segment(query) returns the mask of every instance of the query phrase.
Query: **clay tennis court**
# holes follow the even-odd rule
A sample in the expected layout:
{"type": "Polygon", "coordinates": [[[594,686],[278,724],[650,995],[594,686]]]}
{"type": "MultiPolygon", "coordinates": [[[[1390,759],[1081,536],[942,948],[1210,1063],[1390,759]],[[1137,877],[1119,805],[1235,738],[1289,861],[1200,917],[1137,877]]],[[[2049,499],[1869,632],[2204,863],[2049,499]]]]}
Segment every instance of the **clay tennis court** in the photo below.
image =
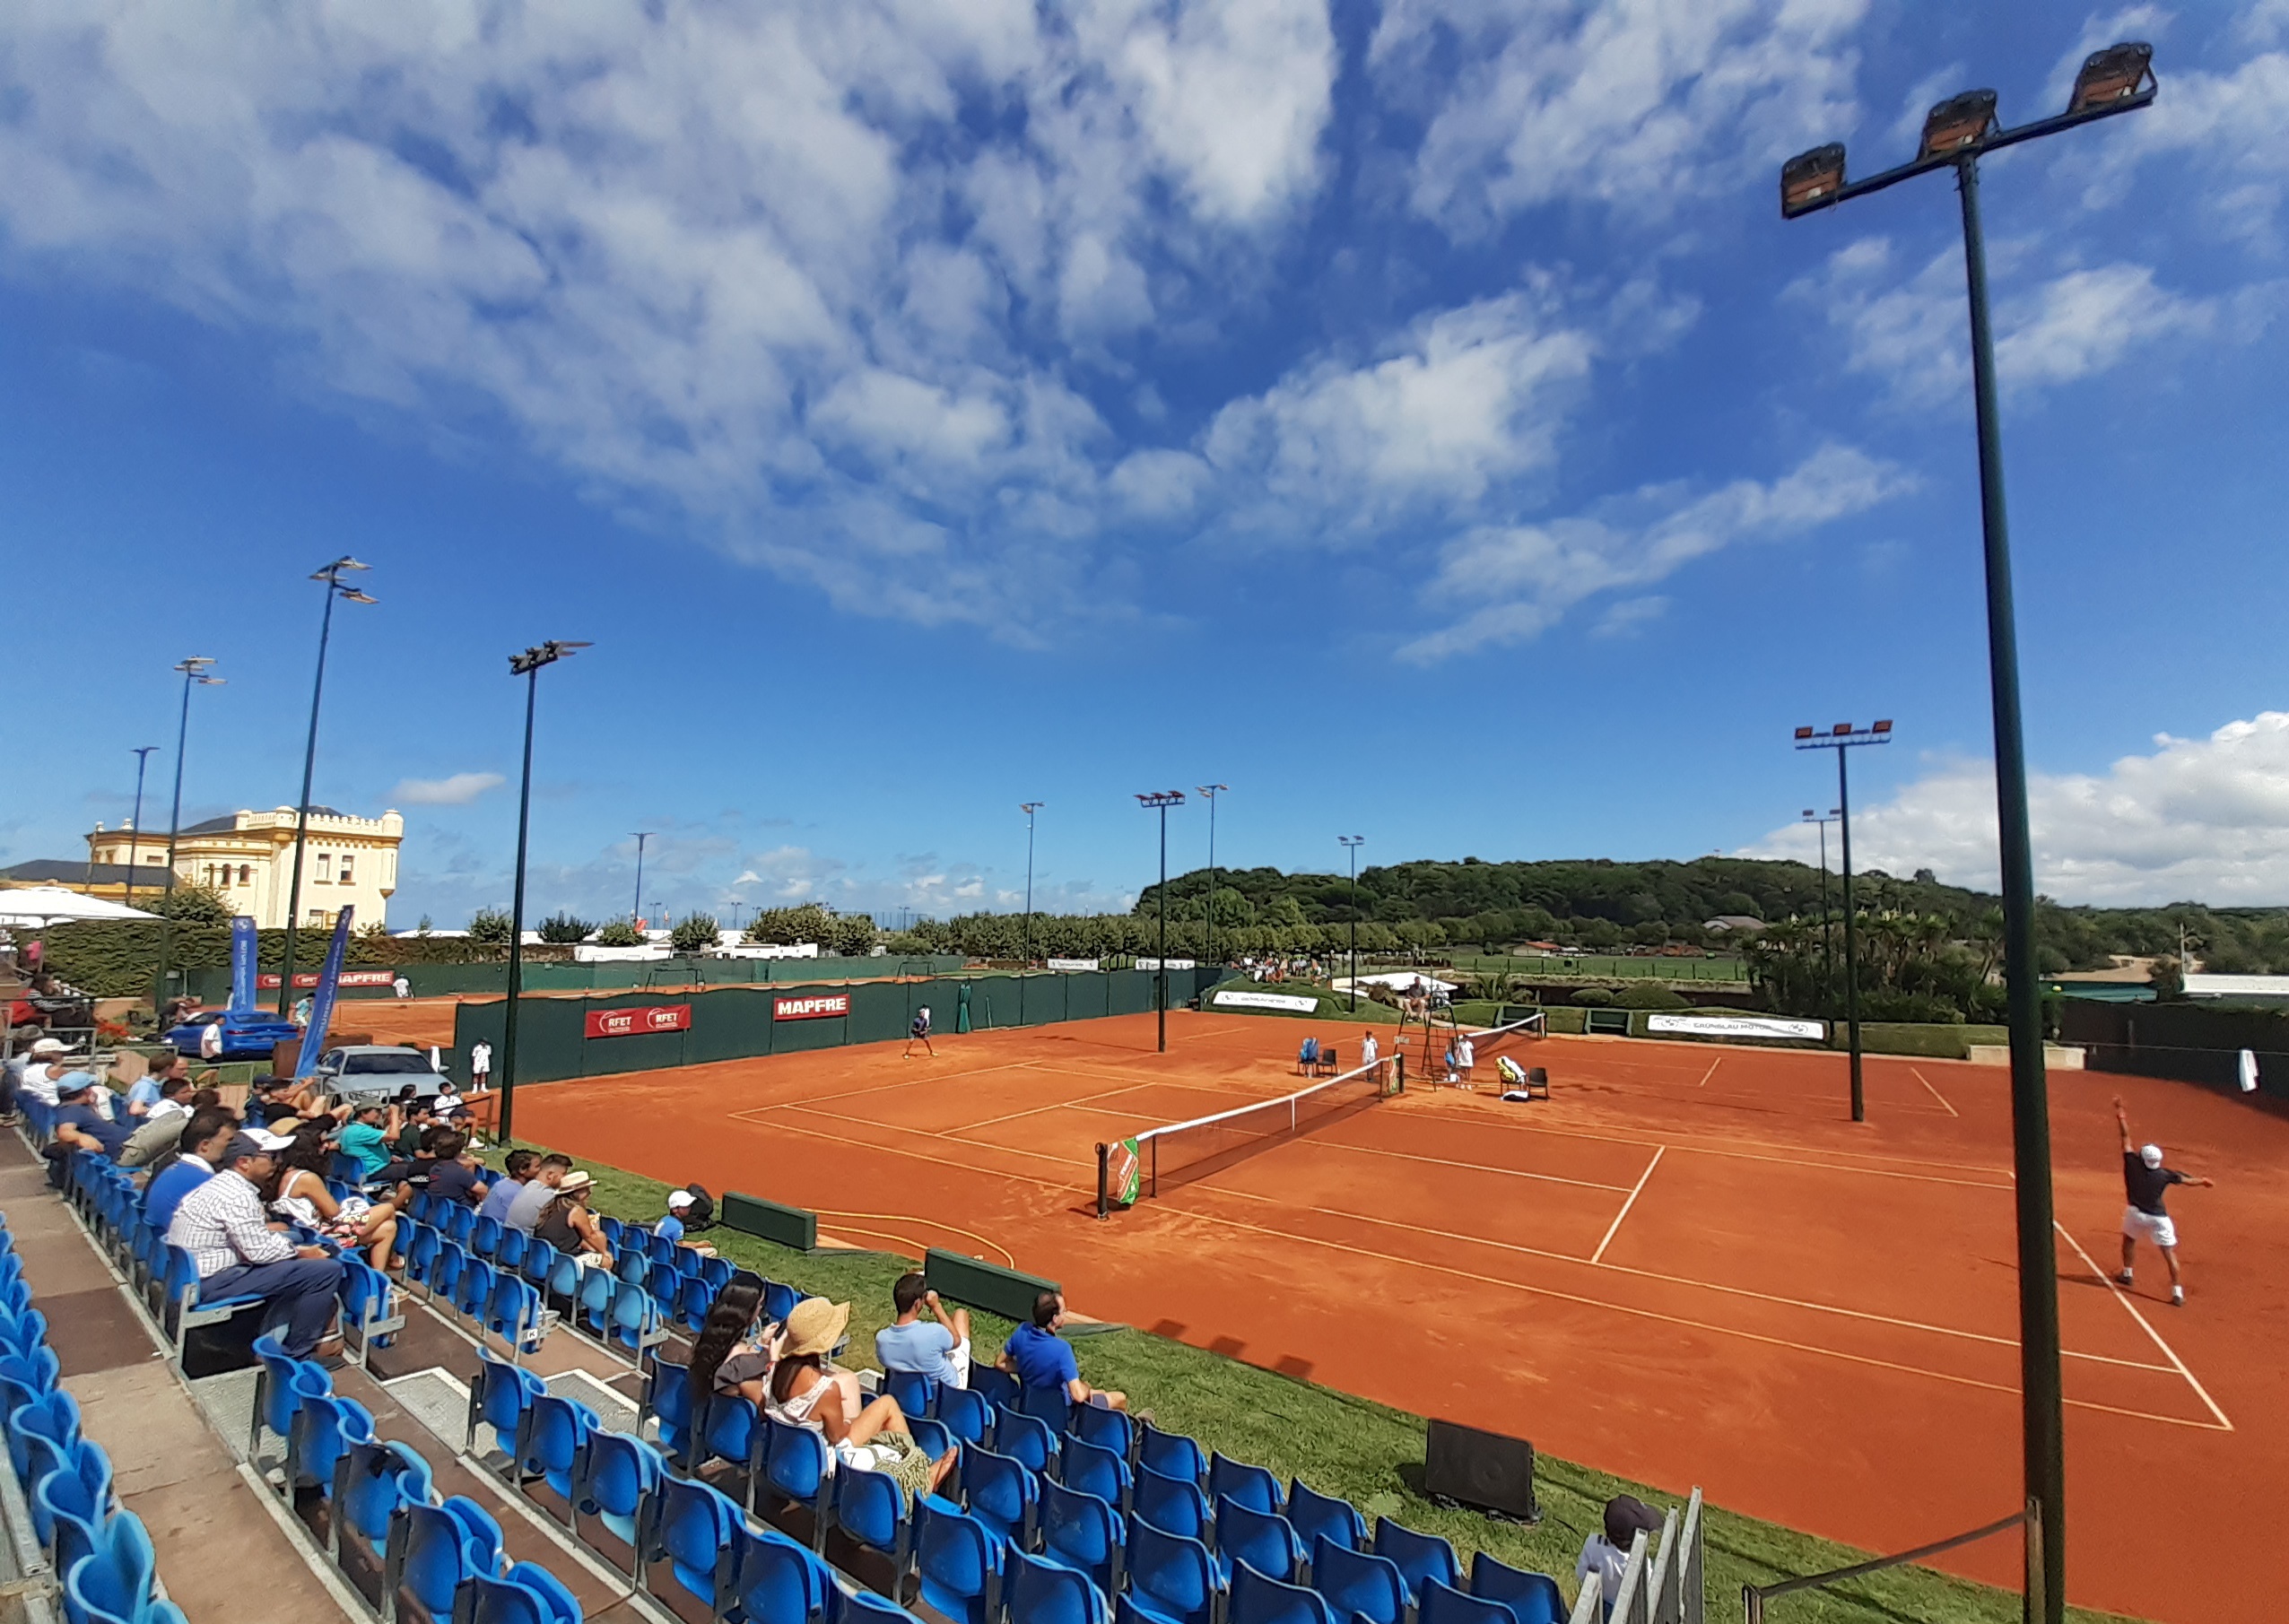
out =
{"type": "MultiPolygon", "coordinates": [[[[818,1211],[822,1234],[910,1255],[944,1245],[1062,1281],[1076,1307],[1404,1408],[1523,1435],[1548,1452],[1681,1491],[1698,1481],[1718,1504],[1876,1550],[1899,1550],[2008,1514],[2019,1502],[2015,1260],[2006,1073],[1958,1063],[1870,1059],[1867,1125],[1848,1122],[1841,1056],[1624,1039],[1550,1038],[1506,1050],[1551,1071],[1554,1098],[1526,1106],[1421,1085],[1097,1221],[1095,1143],[1301,1087],[1291,1059],[1308,1023],[1175,1012],[1168,1055],[1154,1054],[1151,1015],[938,1038],[935,1059],[889,1043],[536,1087],[520,1095],[519,1126],[536,1141],[666,1180],[740,1189],[818,1211]]],[[[2068,1449],[2071,1599],[2154,1617],[2274,1618],[2282,1543],[2263,1507],[2289,1467],[2281,1355],[2289,1288],[2288,1122],[2183,1084],[2065,1072],[2052,1076],[2068,1449]],[[2121,1091],[2139,1130],[2221,1187],[2173,1194],[2192,1300],[2173,1310],[2150,1253],[2133,1294],[2113,1287],[2123,1190],[2110,1097],[2121,1091]]],[[[1944,1559],[1955,1571],[2016,1587],[2018,1541],[1997,1539],[1944,1559]]]]}

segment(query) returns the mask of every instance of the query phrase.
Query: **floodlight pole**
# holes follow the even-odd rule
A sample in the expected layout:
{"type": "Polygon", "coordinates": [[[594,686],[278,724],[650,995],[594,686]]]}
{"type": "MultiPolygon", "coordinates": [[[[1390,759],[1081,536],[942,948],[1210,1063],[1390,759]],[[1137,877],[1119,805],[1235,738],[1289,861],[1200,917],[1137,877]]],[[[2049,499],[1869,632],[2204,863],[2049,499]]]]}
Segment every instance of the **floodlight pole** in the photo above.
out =
{"type": "Polygon", "coordinates": [[[510,1142],[513,1133],[513,1107],[521,984],[523,918],[527,869],[530,782],[538,671],[589,643],[553,640],[509,656],[510,673],[527,678],[527,701],[525,716],[517,848],[512,899],[511,924],[496,1136],[502,1143],[510,1142]]]}
{"type": "Polygon", "coordinates": [[[1828,823],[1837,821],[1841,814],[1840,809],[1832,809],[1829,818],[1818,817],[1812,809],[1805,809],[1802,820],[1818,826],[1823,906],[1823,972],[1824,982],[1832,986],[1833,972],[1832,934],[1829,901],[1829,873],[1826,863],[1825,829],[1828,823]]]}
{"type": "MultiPolygon", "coordinates": [[[[1033,909],[1032,885],[1035,841],[1035,816],[1045,803],[1022,803],[1020,810],[1026,814],[1028,821],[1028,847],[1025,895],[1025,916],[1023,935],[1021,977],[1031,964],[1031,926],[1033,909]]],[[[1021,979],[1021,1012],[1023,1005],[1023,986],[1021,979]]]]}
{"type": "Polygon", "coordinates": [[[1166,1053],[1168,894],[1166,849],[1166,817],[1169,807],[1182,804],[1185,799],[1181,791],[1140,794],[1136,797],[1144,807],[1158,811],[1160,817],[1160,943],[1156,985],[1156,1007],[1158,1018],[1158,1052],[1166,1053]]]}
{"type": "Polygon", "coordinates": [[[369,604],[376,602],[361,591],[344,584],[340,577],[346,571],[364,571],[370,567],[346,556],[326,565],[309,578],[325,585],[325,602],[306,743],[305,762],[298,803],[294,852],[286,917],[278,1010],[281,1019],[289,1017],[292,1003],[300,904],[322,688],[330,633],[331,614],[337,596],[369,604]]]}
{"type": "Polygon", "coordinates": [[[135,747],[133,751],[138,758],[137,778],[133,813],[131,817],[129,858],[125,883],[124,905],[132,908],[141,819],[141,807],[148,754],[155,752],[159,746],[135,747]]]}
{"type": "Polygon", "coordinates": [[[1210,875],[1207,900],[1207,956],[1213,965],[1221,965],[1215,951],[1214,912],[1217,870],[1215,856],[1215,829],[1217,796],[1230,787],[1225,784],[1214,784],[1197,786],[1198,793],[1207,799],[1210,812],[1208,847],[1210,875]]]}
{"type": "Polygon", "coordinates": [[[1355,1013],[1357,1007],[1357,957],[1356,938],[1358,919],[1356,850],[1365,837],[1338,836],[1339,843],[1346,847],[1350,864],[1349,977],[1349,1011],[1355,1013]]]}
{"type": "MultiPolygon", "coordinates": [[[[185,681],[180,708],[164,890],[170,894],[177,881],[176,865],[185,751],[187,734],[187,706],[194,685],[222,685],[226,680],[211,675],[206,669],[216,662],[210,656],[189,656],[171,668],[184,674],[185,681]]],[[[171,958],[176,924],[171,908],[163,929],[158,981],[153,992],[155,1010],[165,1001],[167,979],[171,973],[171,958]]]]}
{"type": "Polygon", "coordinates": [[[630,831],[639,842],[635,878],[634,899],[631,904],[631,922],[642,918],[642,907],[640,898],[644,852],[646,844],[654,831],[630,831]]]}
{"type": "Polygon", "coordinates": [[[1974,92],[1940,103],[1927,117],[1921,150],[1915,161],[1847,185],[1841,146],[1816,149],[1790,161],[1782,170],[1783,217],[1792,218],[1940,168],[1954,169],[1958,187],[1963,232],[1977,429],[1996,765],[2014,1133],[2024,1487],[2032,1509],[2024,1615],[2032,1624],[2062,1624],[2065,1604],[2063,1406],[2052,1176],[2040,986],[2035,954],[2033,875],[1998,410],[1979,192],[1980,155],[2150,105],[2159,90],[2150,72],[2151,47],[2124,42],[2093,53],[2082,64],[2065,114],[2008,129],[1996,126],[1992,92],[1974,92]]]}
{"type": "Polygon", "coordinates": [[[1851,1118],[1855,1123],[1865,1122],[1865,1099],[1857,968],[1857,943],[1849,815],[1849,790],[1846,754],[1850,747],[1889,743],[1893,724],[1880,719],[1870,728],[1857,728],[1849,723],[1839,724],[1824,734],[1808,726],[1796,729],[1796,747],[1800,750],[1828,749],[1835,751],[1839,774],[1839,805],[1836,815],[1841,836],[1841,884],[1846,949],[1846,994],[1851,1118]]]}

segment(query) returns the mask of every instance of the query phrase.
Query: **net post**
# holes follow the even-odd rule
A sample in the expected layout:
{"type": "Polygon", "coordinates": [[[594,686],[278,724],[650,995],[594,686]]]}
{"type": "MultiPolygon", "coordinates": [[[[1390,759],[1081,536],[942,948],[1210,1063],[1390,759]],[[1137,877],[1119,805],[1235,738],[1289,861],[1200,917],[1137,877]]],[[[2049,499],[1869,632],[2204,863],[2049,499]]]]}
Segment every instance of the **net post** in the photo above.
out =
{"type": "Polygon", "coordinates": [[[1097,1166],[1097,1192],[1096,1216],[1101,1221],[1108,1217],[1110,1208],[1109,1184],[1110,1145],[1100,1142],[1095,1147],[1097,1166]]]}
{"type": "Polygon", "coordinates": [[[1394,1086],[1392,1092],[1396,1094],[1404,1092],[1406,1084],[1404,1053],[1396,1053],[1393,1057],[1394,1073],[1394,1086]]]}
{"type": "Polygon", "coordinates": [[[2025,1580],[2024,1593],[2025,1617],[2037,1620],[2044,1618],[2046,1565],[2044,1549],[2045,1533],[2040,1498],[2031,1494],[2027,1497],[2024,1515],[2025,1580]]]}

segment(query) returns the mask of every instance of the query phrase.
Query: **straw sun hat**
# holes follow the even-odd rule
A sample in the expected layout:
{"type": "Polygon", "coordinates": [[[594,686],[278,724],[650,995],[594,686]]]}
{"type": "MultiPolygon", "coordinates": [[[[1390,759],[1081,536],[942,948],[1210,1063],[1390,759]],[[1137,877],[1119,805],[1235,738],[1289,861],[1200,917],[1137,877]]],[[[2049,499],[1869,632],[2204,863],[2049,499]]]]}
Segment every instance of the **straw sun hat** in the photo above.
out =
{"type": "Polygon", "coordinates": [[[782,1359],[811,1355],[824,1356],[840,1342],[847,1330],[852,1308],[849,1303],[835,1304],[816,1297],[802,1299],[788,1315],[779,1355],[782,1359]]]}

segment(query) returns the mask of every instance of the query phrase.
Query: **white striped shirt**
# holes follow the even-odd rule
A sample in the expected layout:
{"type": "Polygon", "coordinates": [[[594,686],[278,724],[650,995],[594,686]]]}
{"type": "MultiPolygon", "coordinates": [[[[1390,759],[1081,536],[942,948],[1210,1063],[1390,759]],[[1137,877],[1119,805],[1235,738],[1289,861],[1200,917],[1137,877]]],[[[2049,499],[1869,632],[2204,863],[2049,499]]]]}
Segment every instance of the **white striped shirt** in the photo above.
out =
{"type": "Polygon", "coordinates": [[[201,1281],[239,1264],[258,1264],[290,1260],[296,1255],[296,1244],[285,1234],[268,1229],[263,1206],[255,1186],[234,1168],[227,1168],[184,1196],[170,1224],[166,1241],[190,1253],[201,1281]]]}

